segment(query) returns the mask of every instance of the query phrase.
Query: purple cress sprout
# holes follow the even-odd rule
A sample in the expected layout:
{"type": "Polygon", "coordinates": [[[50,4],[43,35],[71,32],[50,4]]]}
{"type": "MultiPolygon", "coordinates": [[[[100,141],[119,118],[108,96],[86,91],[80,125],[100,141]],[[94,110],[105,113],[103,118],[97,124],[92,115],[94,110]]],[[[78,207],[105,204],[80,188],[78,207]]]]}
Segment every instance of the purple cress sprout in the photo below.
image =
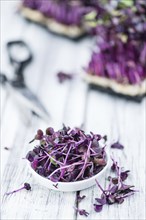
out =
{"type": "Polygon", "coordinates": [[[24,186],[19,189],[13,191],[8,193],[6,193],[6,195],[10,195],[18,192],[25,189],[26,190],[28,191],[31,190],[31,187],[29,183],[24,183],[24,186]]]}

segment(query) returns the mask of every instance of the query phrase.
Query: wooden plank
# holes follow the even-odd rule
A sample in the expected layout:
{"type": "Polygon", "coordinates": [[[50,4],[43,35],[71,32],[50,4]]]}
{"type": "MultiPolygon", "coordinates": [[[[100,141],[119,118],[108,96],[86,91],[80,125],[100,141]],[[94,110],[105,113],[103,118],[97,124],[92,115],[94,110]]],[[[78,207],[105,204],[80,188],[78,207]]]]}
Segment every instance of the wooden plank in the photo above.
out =
{"type": "MultiPolygon", "coordinates": [[[[135,186],[140,192],[129,198],[121,205],[106,206],[101,213],[96,213],[93,208],[94,198],[100,195],[100,191],[96,186],[81,192],[81,195],[87,195],[86,199],[80,204],[79,208],[85,208],[90,214],[87,219],[121,219],[145,219],[145,214],[144,201],[145,195],[144,191],[145,185],[144,175],[145,169],[145,124],[143,120],[145,117],[145,102],[140,104],[126,101],[121,99],[113,98],[95,91],[90,91],[88,103],[86,129],[108,135],[110,143],[119,139],[120,141],[125,147],[124,151],[116,150],[110,150],[110,154],[114,154],[114,156],[120,163],[126,169],[130,169],[131,173],[129,179],[127,183],[135,186]],[[141,203],[141,206],[137,205],[141,203]],[[140,160],[137,158],[142,158],[140,160]],[[140,154],[143,152],[143,155],[140,154]]],[[[104,180],[110,173],[109,168],[106,173],[99,181],[102,186],[106,186],[108,182],[104,180]]],[[[84,217],[78,216],[79,219],[83,219],[84,217]]]]}
{"type": "MultiPolygon", "coordinates": [[[[111,127],[113,118],[112,117],[112,112],[114,108],[114,99],[111,98],[110,102],[108,96],[93,90],[90,90],[88,96],[88,100],[86,114],[86,120],[85,124],[86,132],[90,132],[91,131],[95,133],[104,135],[107,134],[109,138],[110,135],[111,137],[111,127]],[[108,109],[107,106],[107,102],[108,104],[108,109]]],[[[86,211],[90,213],[87,219],[98,219],[96,218],[103,219],[107,219],[108,216],[103,215],[103,218],[101,213],[97,214],[94,212],[94,208],[93,205],[95,202],[94,198],[97,197],[98,190],[96,186],[91,187],[91,188],[84,190],[79,193],[82,195],[86,195],[86,198],[79,204],[79,208],[81,209],[85,209],[86,211]]],[[[99,180],[102,185],[105,185],[105,173],[102,178],[99,180]]],[[[77,219],[82,219],[85,217],[79,215],[78,214],[77,219]]],[[[105,212],[103,213],[106,213],[106,209],[105,212]]]]}
{"type": "MultiPolygon", "coordinates": [[[[6,43],[10,40],[18,38],[22,35],[22,31],[25,27],[25,22],[19,22],[16,12],[16,3],[18,3],[19,2],[11,1],[5,1],[1,2],[1,10],[2,14],[1,31],[2,33],[1,38],[2,52],[3,56],[1,56],[1,71],[7,75],[8,77],[12,77],[13,75],[13,69],[10,64],[8,57],[8,54],[6,48],[6,43]],[[11,21],[13,18],[13,23],[14,27],[17,27],[17,32],[16,33],[15,28],[12,28],[11,21]],[[4,15],[7,14],[7,16],[4,15]]],[[[1,151],[2,149],[1,157],[5,159],[1,162],[1,176],[3,172],[8,159],[9,153],[10,155],[11,150],[9,151],[4,150],[4,147],[8,147],[12,150],[15,133],[17,129],[19,119],[18,117],[18,113],[15,106],[14,101],[12,98],[11,94],[7,93],[9,92],[4,89],[6,88],[0,88],[1,110],[1,151]]]]}

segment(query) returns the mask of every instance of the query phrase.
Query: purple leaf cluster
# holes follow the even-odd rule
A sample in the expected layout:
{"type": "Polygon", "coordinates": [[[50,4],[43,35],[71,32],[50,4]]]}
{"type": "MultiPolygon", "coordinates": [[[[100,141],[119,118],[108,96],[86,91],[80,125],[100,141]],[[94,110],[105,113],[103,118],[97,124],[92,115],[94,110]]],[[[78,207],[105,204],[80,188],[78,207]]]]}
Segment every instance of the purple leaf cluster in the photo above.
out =
{"type": "Polygon", "coordinates": [[[96,181],[97,185],[101,191],[102,193],[100,197],[101,198],[95,198],[95,199],[97,203],[95,204],[94,205],[94,209],[96,212],[100,212],[105,204],[111,205],[116,203],[119,204],[123,203],[125,199],[126,198],[132,195],[136,192],[133,188],[135,186],[131,185],[128,185],[124,183],[128,176],[129,170],[123,171],[122,172],[122,168],[118,166],[118,163],[112,158],[113,163],[111,167],[111,170],[116,173],[116,177],[111,177],[111,176],[107,179],[109,179],[109,184],[107,188],[107,189],[104,190],[97,180],[96,181]]]}
{"type": "Polygon", "coordinates": [[[88,74],[108,78],[114,80],[119,83],[126,84],[140,84],[146,77],[146,30],[146,1],[136,1],[133,7],[129,8],[120,9],[116,9],[113,14],[108,13],[104,15],[107,19],[106,23],[103,16],[103,23],[98,25],[92,29],[92,33],[101,37],[101,38],[97,43],[99,48],[99,52],[93,52],[90,63],[86,70],[88,74]]]}
{"type": "Polygon", "coordinates": [[[47,128],[46,132],[44,133],[40,130],[36,133],[34,140],[39,140],[39,144],[35,146],[33,150],[28,152],[26,157],[29,161],[33,169],[40,175],[49,179],[54,182],[59,182],[57,181],[66,182],[70,182],[82,180],[89,178],[97,174],[103,169],[107,162],[106,163],[105,142],[102,148],[100,142],[104,142],[103,137],[100,135],[90,132],[90,134],[85,134],[85,132],[79,128],[75,128],[71,129],[71,128],[64,125],[62,129],[55,131],[52,127],[47,128]]]}
{"type": "Polygon", "coordinates": [[[70,0],[45,0],[47,1],[41,0],[23,0],[23,6],[39,11],[47,17],[55,19],[57,21],[66,25],[75,25],[79,26],[82,24],[82,20],[84,16],[85,15],[94,9],[93,5],[97,7],[99,4],[93,0],[78,0],[74,1],[70,0]]]}
{"type": "Polygon", "coordinates": [[[6,193],[6,195],[10,195],[18,192],[25,189],[26,190],[28,191],[31,190],[31,187],[29,183],[24,183],[24,186],[19,189],[13,191],[8,193],[6,193]]]}

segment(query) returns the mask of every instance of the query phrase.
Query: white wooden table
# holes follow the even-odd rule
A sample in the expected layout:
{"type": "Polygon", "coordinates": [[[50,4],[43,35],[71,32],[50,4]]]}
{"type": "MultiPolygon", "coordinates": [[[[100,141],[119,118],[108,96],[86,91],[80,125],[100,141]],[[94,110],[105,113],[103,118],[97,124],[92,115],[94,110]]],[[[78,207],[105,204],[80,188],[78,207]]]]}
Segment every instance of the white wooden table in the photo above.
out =
{"type": "MultiPolygon", "coordinates": [[[[141,103],[137,103],[117,98],[95,91],[89,89],[86,83],[77,77],[74,80],[59,84],[56,77],[56,73],[60,70],[71,72],[78,72],[84,66],[89,59],[94,40],[87,38],[79,42],[74,42],[52,35],[40,27],[32,23],[23,20],[16,10],[19,1],[11,0],[1,0],[1,17],[2,21],[1,34],[1,43],[2,47],[1,56],[1,70],[12,77],[12,69],[9,63],[6,50],[5,45],[8,40],[19,39],[25,40],[30,46],[35,55],[33,61],[25,71],[25,76],[27,84],[39,97],[51,115],[50,121],[44,122],[33,115],[22,106],[17,103],[12,95],[8,93],[5,89],[1,88],[1,190],[1,214],[3,220],[15,219],[37,219],[41,220],[46,219],[82,219],[87,218],[76,214],[74,207],[76,199],[76,192],[65,193],[52,191],[37,184],[29,172],[26,166],[26,161],[22,159],[33,146],[28,144],[38,128],[44,129],[50,125],[58,129],[64,124],[71,126],[79,126],[84,123],[86,132],[92,131],[96,133],[107,134],[110,143],[118,139],[125,147],[123,151],[119,150],[111,150],[120,162],[120,164],[131,171],[128,183],[134,185],[139,192],[129,198],[121,205],[105,206],[101,213],[96,213],[93,208],[94,198],[100,193],[99,189],[95,186],[85,190],[81,191],[81,195],[86,195],[86,198],[80,203],[79,207],[85,209],[90,213],[87,219],[106,219],[111,220],[116,219],[145,219],[145,150],[145,99],[141,103]],[[25,190],[10,196],[4,196],[5,193],[21,187],[24,182],[29,182],[33,188],[31,192],[25,190]],[[5,150],[4,147],[9,147],[11,150],[5,150]]],[[[105,186],[108,182],[104,180],[109,174],[109,169],[101,179],[100,183],[105,186]]]]}

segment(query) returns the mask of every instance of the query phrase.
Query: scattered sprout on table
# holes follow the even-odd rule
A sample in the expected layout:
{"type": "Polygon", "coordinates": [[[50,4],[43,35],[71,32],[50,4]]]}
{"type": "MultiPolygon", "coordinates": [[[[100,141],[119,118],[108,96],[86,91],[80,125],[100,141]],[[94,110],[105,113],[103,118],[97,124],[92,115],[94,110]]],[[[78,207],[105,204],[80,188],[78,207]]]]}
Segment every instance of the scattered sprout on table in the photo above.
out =
{"type": "Polygon", "coordinates": [[[6,193],[6,195],[10,195],[18,192],[25,189],[25,190],[30,191],[31,189],[31,185],[28,183],[24,183],[24,186],[18,189],[11,192],[6,193]]]}
{"type": "Polygon", "coordinates": [[[77,212],[78,213],[80,214],[78,215],[82,215],[86,217],[90,214],[84,209],[81,209],[74,207],[74,208],[77,212]]]}
{"type": "MultiPolygon", "coordinates": [[[[101,211],[103,207],[103,205],[100,205],[94,204],[94,210],[97,212],[101,212],[101,211]]],[[[102,201],[101,200],[101,202],[102,202],[102,201]]]]}
{"type": "Polygon", "coordinates": [[[81,202],[82,200],[86,198],[86,196],[84,195],[82,196],[81,197],[79,193],[77,196],[77,203],[81,202]]]}
{"type": "Polygon", "coordinates": [[[111,148],[116,149],[124,149],[124,146],[118,141],[114,143],[111,145],[111,148]]]}
{"type": "Polygon", "coordinates": [[[100,197],[101,198],[95,198],[97,204],[94,204],[94,209],[97,213],[98,212],[102,211],[103,205],[107,204],[109,205],[117,203],[120,204],[124,202],[125,198],[126,198],[132,195],[137,191],[132,188],[135,186],[131,185],[128,185],[124,183],[128,176],[129,170],[125,171],[122,171],[122,168],[118,166],[118,164],[112,157],[113,164],[111,168],[112,168],[112,171],[114,171],[116,175],[116,177],[111,178],[113,177],[108,178],[110,182],[109,183],[108,187],[104,190],[97,180],[96,179],[96,183],[98,187],[101,191],[102,193],[100,197]]]}
{"type": "Polygon", "coordinates": [[[62,83],[68,80],[72,80],[73,78],[73,74],[69,74],[61,71],[57,73],[57,77],[60,83],[62,83]]]}
{"type": "Polygon", "coordinates": [[[8,147],[4,147],[5,150],[9,151],[11,149],[8,147]]]}
{"type": "Polygon", "coordinates": [[[54,186],[54,187],[58,189],[58,183],[52,185],[54,186]]]}

